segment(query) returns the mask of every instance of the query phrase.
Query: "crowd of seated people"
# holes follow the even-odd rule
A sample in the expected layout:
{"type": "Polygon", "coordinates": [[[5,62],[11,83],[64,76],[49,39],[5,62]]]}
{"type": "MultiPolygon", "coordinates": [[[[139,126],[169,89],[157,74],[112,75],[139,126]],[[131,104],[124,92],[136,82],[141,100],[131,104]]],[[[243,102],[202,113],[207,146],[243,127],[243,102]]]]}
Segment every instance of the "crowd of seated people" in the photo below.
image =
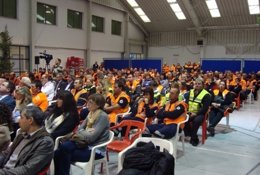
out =
{"type": "MultiPolygon", "coordinates": [[[[77,147],[70,143],[75,141],[79,136],[81,140],[86,139],[88,143],[95,144],[102,140],[96,139],[100,133],[95,134],[91,133],[96,130],[95,128],[100,116],[105,121],[103,118],[107,118],[109,126],[113,126],[123,120],[137,120],[141,122],[146,122],[146,129],[144,134],[167,139],[175,136],[176,129],[178,122],[185,120],[186,113],[190,118],[183,128],[186,136],[190,136],[190,144],[197,146],[200,141],[197,133],[199,128],[207,115],[209,115],[209,125],[207,129],[210,135],[214,137],[215,131],[215,127],[226,114],[226,112],[232,112],[234,107],[232,102],[238,98],[242,101],[247,99],[249,94],[253,96],[253,100],[258,100],[257,92],[260,86],[260,72],[247,74],[239,72],[227,72],[210,71],[204,72],[200,70],[200,64],[189,62],[183,66],[179,64],[173,65],[163,65],[162,74],[155,69],[145,70],[132,68],[117,70],[118,69],[107,70],[102,67],[95,66],[95,69],[81,69],[72,75],[69,70],[65,70],[55,73],[41,69],[32,73],[24,73],[17,77],[12,73],[6,73],[0,77],[0,102],[7,105],[9,110],[12,114],[12,128],[8,128],[13,130],[12,141],[16,141],[18,136],[15,136],[16,132],[22,126],[21,119],[25,120],[35,129],[31,132],[26,128],[21,131],[33,136],[34,134],[42,129],[41,136],[47,136],[55,140],[57,137],[66,135],[76,131],[74,135],[58,149],[55,155],[57,155],[56,160],[60,159],[64,157],[64,153],[69,151],[71,155],[66,155],[69,162],[82,158],[73,159],[74,154],[71,152],[78,152],[77,147]],[[35,116],[32,114],[27,114],[29,110],[38,111],[40,109],[42,118],[32,122],[31,121],[35,116]],[[130,111],[130,115],[124,118],[118,118],[117,114],[125,113],[130,111]],[[79,123],[83,124],[77,129],[79,123]],[[91,106],[90,101],[95,104],[91,106]],[[97,109],[98,114],[94,114],[97,109]]],[[[10,161],[0,162],[5,169],[15,166],[10,159],[18,160],[17,154],[28,140],[24,140],[20,148],[19,143],[12,148],[16,152],[8,156],[10,161]]],[[[109,127],[103,125],[104,133],[108,131],[109,127]]],[[[49,142],[49,148],[52,148],[53,142],[49,142]]],[[[60,166],[56,161],[55,165],[60,166]]],[[[84,147],[87,151],[86,143],[84,147]]],[[[69,170],[67,165],[66,172],[69,170]]]]}

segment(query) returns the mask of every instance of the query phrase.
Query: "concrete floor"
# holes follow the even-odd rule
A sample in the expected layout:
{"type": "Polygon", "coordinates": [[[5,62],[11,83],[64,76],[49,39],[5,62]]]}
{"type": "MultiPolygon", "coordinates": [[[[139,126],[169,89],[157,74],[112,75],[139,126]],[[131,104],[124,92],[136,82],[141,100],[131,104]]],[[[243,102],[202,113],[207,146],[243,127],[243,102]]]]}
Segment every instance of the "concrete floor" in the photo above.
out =
{"type": "MultiPolygon", "coordinates": [[[[259,100],[252,103],[247,103],[238,111],[234,111],[230,116],[230,128],[226,128],[226,118],[223,118],[219,125],[216,128],[216,133],[215,137],[208,137],[205,144],[194,147],[187,142],[185,144],[185,154],[179,149],[175,169],[175,174],[178,175],[250,175],[260,175],[260,126],[256,127],[257,123],[260,119],[260,104],[259,100]]],[[[117,153],[109,153],[110,157],[109,167],[110,175],[117,175],[117,153]]],[[[80,169],[73,167],[72,169],[73,175],[83,175],[84,173],[80,169]]],[[[99,174],[99,165],[96,168],[95,174],[99,174]]],[[[181,143],[178,143],[178,148],[181,148],[181,143]]]]}

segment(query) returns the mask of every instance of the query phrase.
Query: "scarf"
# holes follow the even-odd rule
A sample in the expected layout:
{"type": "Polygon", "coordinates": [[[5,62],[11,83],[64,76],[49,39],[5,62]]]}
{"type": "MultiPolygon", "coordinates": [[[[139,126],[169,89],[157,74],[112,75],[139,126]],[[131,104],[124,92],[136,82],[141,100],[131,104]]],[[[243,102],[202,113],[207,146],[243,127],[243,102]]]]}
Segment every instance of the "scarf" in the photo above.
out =
{"type": "Polygon", "coordinates": [[[54,119],[53,120],[54,115],[51,115],[50,117],[45,120],[45,127],[48,133],[52,133],[64,120],[64,118],[65,118],[63,114],[61,114],[61,115],[57,117],[54,119]]]}
{"type": "Polygon", "coordinates": [[[98,109],[94,112],[89,112],[88,116],[87,117],[88,121],[87,122],[86,128],[85,129],[87,130],[94,127],[93,126],[93,125],[98,118],[99,118],[102,111],[101,109],[98,109]]]}

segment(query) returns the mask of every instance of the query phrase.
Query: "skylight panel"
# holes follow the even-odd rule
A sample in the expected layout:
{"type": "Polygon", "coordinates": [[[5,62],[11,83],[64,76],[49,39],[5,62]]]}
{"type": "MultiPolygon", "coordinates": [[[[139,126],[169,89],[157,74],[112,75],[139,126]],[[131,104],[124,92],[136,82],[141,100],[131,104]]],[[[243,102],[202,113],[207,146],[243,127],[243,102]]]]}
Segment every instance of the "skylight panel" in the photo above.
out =
{"type": "Polygon", "coordinates": [[[176,3],[178,1],[176,0],[167,0],[168,3],[176,3]]]}
{"type": "Polygon", "coordinates": [[[127,1],[132,8],[133,6],[133,8],[135,11],[144,22],[151,22],[151,21],[142,9],[135,0],[127,0],[127,1]]]}
{"type": "Polygon", "coordinates": [[[186,17],[183,12],[176,0],[167,0],[167,1],[169,4],[171,8],[175,14],[176,16],[179,20],[183,20],[187,18],[186,17]]]}
{"type": "Polygon", "coordinates": [[[183,12],[177,12],[175,13],[177,17],[179,20],[183,20],[186,19],[186,18],[183,12]]]}
{"type": "Polygon", "coordinates": [[[259,6],[259,0],[248,0],[248,5],[251,6],[259,6]]]}
{"type": "Polygon", "coordinates": [[[141,16],[140,16],[143,21],[146,22],[151,22],[151,20],[145,15],[141,16]]]}
{"type": "Polygon", "coordinates": [[[144,11],[140,8],[134,8],[134,9],[139,16],[145,15],[144,11]]]}
{"type": "Polygon", "coordinates": [[[134,7],[138,7],[139,6],[135,0],[127,0],[127,1],[130,5],[130,6],[134,7]]]}
{"type": "Polygon", "coordinates": [[[218,8],[217,4],[215,0],[206,0],[206,3],[211,15],[213,18],[220,17],[221,17],[221,15],[218,8]]]}
{"type": "Polygon", "coordinates": [[[260,14],[259,0],[248,0],[249,11],[251,15],[258,14],[260,14]]]}
{"type": "Polygon", "coordinates": [[[211,16],[214,17],[221,17],[220,13],[218,9],[212,9],[211,11],[210,9],[211,16]]]}

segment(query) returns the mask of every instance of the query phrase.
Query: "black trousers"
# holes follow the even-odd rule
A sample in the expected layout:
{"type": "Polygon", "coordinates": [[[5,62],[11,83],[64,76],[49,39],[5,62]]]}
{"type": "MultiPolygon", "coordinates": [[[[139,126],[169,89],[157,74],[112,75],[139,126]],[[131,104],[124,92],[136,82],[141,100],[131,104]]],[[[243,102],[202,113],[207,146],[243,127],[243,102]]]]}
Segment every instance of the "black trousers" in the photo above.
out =
{"type": "Polygon", "coordinates": [[[202,123],[205,117],[205,115],[197,115],[199,116],[191,117],[190,117],[188,122],[185,125],[184,130],[185,136],[190,136],[192,138],[198,138],[197,134],[198,130],[202,123]]]}

